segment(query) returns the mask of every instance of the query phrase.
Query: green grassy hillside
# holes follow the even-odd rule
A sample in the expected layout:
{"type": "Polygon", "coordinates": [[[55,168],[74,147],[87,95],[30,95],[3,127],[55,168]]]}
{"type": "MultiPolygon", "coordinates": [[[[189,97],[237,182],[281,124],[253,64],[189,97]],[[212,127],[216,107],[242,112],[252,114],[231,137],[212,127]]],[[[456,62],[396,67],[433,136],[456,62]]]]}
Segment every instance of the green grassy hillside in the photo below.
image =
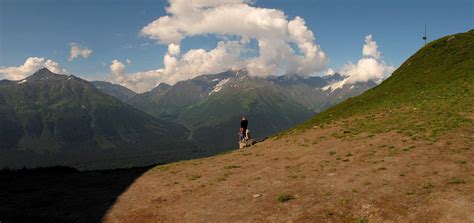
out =
{"type": "Polygon", "coordinates": [[[392,75],[380,85],[357,97],[352,98],[316,116],[297,129],[311,128],[316,125],[320,126],[344,119],[344,126],[347,133],[371,132],[375,133],[391,131],[395,131],[406,134],[414,138],[435,139],[440,135],[452,129],[465,125],[472,124],[474,109],[474,29],[468,32],[444,37],[428,44],[402,64],[392,75]]]}

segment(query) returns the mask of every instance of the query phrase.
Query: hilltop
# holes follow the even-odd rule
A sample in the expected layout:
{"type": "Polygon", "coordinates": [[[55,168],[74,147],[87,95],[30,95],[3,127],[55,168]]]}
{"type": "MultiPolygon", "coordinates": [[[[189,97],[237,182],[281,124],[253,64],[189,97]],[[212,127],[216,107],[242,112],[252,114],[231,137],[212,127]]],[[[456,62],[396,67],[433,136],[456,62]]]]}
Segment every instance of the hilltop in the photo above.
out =
{"type": "Polygon", "coordinates": [[[412,222],[474,222],[474,166],[470,157],[474,157],[474,40],[474,30],[445,37],[428,44],[407,60],[382,84],[357,97],[352,98],[316,116],[306,123],[248,149],[212,157],[163,165],[150,169],[134,182],[117,200],[104,217],[105,222],[128,221],[159,221],[217,222],[236,221],[281,222],[285,221],[308,222],[412,222]]]}

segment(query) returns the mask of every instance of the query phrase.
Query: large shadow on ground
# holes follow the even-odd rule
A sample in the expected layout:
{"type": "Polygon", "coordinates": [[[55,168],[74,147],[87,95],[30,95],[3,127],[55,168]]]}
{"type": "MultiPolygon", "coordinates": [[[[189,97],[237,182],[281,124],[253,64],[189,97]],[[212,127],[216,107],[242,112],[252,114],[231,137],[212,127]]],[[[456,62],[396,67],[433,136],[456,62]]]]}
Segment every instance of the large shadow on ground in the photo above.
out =
{"type": "Polygon", "coordinates": [[[0,172],[0,223],[19,222],[100,222],[105,213],[115,202],[118,197],[139,177],[153,166],[136,168],[113,170],[80,172],[74,169],[65,167],[59,167],[29,170],[5,171],[0,172]]]}

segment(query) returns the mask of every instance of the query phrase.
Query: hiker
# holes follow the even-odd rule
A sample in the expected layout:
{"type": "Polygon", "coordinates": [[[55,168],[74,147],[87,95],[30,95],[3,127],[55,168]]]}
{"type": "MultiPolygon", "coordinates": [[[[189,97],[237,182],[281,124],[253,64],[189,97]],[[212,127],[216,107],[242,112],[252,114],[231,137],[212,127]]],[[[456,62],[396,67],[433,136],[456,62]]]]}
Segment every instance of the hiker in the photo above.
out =
{"type": "Polygon", "coordinates": [[[239,141],[243,141],[245,138],[243,132],[243,128],[240,128],[239,131],[239,141]]]}
{"type": "Polygon", "coordinates": [[[245,139],[249,138],[248,137],[247,134],[248,120],[247,120],[245,115],[243,115],[241,120],[240,125],[242,129],[242,133],[243,133],[245,139]]]}

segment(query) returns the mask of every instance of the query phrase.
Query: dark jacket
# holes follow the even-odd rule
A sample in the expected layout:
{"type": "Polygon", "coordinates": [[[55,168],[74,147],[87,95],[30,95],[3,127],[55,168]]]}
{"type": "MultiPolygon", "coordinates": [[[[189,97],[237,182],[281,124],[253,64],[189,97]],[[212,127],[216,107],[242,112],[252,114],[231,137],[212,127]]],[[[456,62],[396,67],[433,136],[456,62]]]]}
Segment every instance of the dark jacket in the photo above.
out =
{"type": "Polygon", "coordinates": [[[241,120],[240,124],[241,126],[241,128],[246,129],[247,129],[248,125],[248,120],[244,119],[246,120],[241,120]]]}

